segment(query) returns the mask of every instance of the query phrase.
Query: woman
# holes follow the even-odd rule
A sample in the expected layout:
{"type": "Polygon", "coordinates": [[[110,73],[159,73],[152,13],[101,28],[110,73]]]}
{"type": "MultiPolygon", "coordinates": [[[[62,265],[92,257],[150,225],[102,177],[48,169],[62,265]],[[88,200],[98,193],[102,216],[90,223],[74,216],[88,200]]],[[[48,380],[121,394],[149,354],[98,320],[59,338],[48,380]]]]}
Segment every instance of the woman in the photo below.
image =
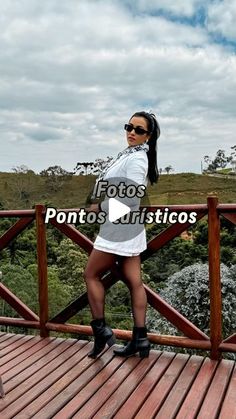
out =
{"type": "MultiPolygon", "coordinates": [[[[91,325],[95,337],[93,350],[87,356],[94,358],[103,350],[106,344],[110,346],[115,343],[115,338],[111,328],[106,325],[104,313],[105,291],[100,277],[119,259],[119,265],[122,271],[123,279],[129,289],[131,296],[131,301],[134,324],[133,330],[132,339],[124,348],[114,350],[115,354],[127,357],[135,354],[139,352],[140,357],[149,357],[150,344],[147,338],[147,331],[145,327],[147,299],[146,294],[141,277],[141,266],[140,253],[146,249],[146,237],[145,228],[139,235],[121,243],[107,240],[98,235],[94,243],[94,247],[89,257],[84,276],[86,283],[89,303],[93,319],[91,325]]],[[[136,112],[125,126],[128,147],[119,154],[116,159],[102,172],[97,181],[103,180],[116,177],[125,177],[132,180],[139,185],[147,185],[148,181],[152,184],[157,182],[158,178],[158,172],[156,158],[156,143],[160,133],[159,125],[154,114],[143,112],[136,112]]],[[[99,204],[92,204],[88,210],[91,211],[100,211],[99,204]]]]}

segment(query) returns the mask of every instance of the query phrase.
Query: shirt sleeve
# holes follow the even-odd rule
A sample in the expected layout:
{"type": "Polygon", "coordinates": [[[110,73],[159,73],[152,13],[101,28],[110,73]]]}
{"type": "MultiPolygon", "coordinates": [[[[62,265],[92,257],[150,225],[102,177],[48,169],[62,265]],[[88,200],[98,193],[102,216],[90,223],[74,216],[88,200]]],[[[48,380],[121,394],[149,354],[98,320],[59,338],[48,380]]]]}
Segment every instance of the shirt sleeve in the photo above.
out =
{"type": "Polygon", "coordinates": [[[148,170],[148,160],[146,154],[137,153],[133,153],[127,161],[126,168],[126,175],[127,179],[134,181],[135,183],[139,185],[144,184],[146,185],[146,181],[148,170]]]}

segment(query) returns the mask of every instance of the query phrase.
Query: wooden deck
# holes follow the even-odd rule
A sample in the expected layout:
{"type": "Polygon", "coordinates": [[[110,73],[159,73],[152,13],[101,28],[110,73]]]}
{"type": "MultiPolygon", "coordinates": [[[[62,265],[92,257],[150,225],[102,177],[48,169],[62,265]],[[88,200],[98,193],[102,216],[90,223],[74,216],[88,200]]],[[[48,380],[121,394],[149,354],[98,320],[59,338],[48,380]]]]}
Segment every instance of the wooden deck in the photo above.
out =
{"type": "Polygon", "coordinates": [[[215,361],[198,356],[192,356],[151,350],[149,358],[141,360],[138,356],[125,359],[113,355],[112,348],[106,350],[96,361],[86,356],[92,345],[91,342],[51,337],[50,338],[0,333],[0,370],[6,395],[0,402],[0,418],[71,418],[85,419],[92,418],[141,419],[160,418],[169,419],[174,418],[231,419],[236,418],[236,369],[235,362],[227,360],[215,361]]]}

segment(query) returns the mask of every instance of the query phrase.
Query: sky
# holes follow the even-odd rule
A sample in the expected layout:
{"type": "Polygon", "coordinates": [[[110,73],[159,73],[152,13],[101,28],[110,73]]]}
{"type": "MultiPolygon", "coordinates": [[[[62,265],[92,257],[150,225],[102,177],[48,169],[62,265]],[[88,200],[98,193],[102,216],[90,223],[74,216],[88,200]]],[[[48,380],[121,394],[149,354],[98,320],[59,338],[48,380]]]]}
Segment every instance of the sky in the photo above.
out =
{"type": "Polygon", "coordinates": [[[232,151],[230,147],[236,145],[236,24],[236,0],[135,0],[5,0],[0,3],[0,134],[0,172],[10,172],[15,167],[24,165],[37,173],[51,166],[58,165],[71,172],[78,162],[91,162],[98,158],[114,157],[127,146],[123,127],[134,112],[142,110],[155,112],[161,128],[157,153],[158,167],[163,169],[171,164],[174,173],[187,172],[201,173],[201,163],[205,154],[213,158],[219,149],[225,150],[228,156],[232,151]]]}

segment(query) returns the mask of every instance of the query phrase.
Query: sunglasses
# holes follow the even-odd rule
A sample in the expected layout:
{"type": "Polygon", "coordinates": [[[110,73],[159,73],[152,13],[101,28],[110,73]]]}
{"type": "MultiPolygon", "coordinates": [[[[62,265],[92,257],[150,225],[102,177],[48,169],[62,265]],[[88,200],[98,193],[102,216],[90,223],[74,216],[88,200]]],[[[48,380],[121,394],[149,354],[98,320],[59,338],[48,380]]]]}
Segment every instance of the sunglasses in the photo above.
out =
{"type": "Polygon", "coordinates": [[[131,132],[133,129],[137,135],[142,135],[147,134],[150,132],[148,131],[147,131],[141,127],[135,127],[131,124],[126,124],[125,123],[124,128],[127,132],[131,132]]]}

